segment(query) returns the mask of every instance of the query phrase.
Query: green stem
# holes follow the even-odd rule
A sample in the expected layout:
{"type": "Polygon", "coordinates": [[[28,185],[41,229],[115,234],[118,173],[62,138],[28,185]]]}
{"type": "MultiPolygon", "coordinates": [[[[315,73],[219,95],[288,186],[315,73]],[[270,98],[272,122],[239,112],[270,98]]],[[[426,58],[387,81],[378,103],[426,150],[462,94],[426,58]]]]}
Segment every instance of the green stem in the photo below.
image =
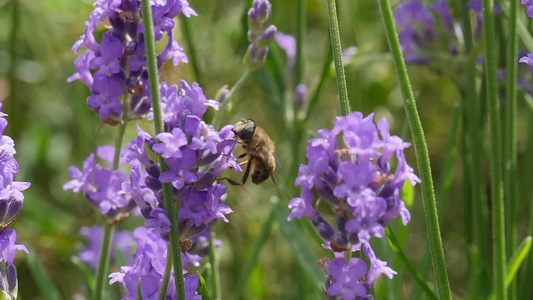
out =
{"type": "Polygon", "coordinates": [[[392,11],[389,0],[379,0],[379,4],[385,28],[388,41],[393,57],[396,73],[405,103],[405,108],[413,139],[421,181],[421,185],[428,235],[432,257],[433,267],[437,283],[440,299],[451,299],[451,294],[442,244],[438,219],[434,190],[428,151],[423,130],[416,106],[414,95],[411,87],[394,22],[392,11]]]}
{"type": "Polygon", "coordinates": [[[491,141],[490,140],[491,157],[490,161],[491,167],[492,219],[493,241],[494,239],[493,264],[493,284],[497,299],[506,300],[507,296],[505,284],[505,268],[506,270],[504,209],[502,179],[501,137],[500,128],[500,114],[498,93],[496,48],[494,37],[495,33],[493,10],[494,3],[490,0],[483,0],[483,26],[485,45],[486,88],[488,104],[491,141]]]}
{"type": "Polygon", "coordinates": [[[160,300],[164,300],[166,297],[167,292],[170,280],[170,277],[172,269],[172,256],[168,254],[169,253],[173,251],[170,246],[168,249],[166,264],[163,277],[162,280],[160,290],[159,290],[157,299],[160,300]]]}
{"type": "Polygon", "coordinates": [[[94,300],[101,300],[107,276],[109,266],[113,235],[114,233],[114,226],[106,221],[103,226],[103,233],[102,246],[101,246],[99,262],[96,275],[96,283],[94,295],[94,300]]]}
{"type": "Polygon", "coordinates": [[[191,27],[189,25],[190,19],[182,15],[179,18],[183,27],[183,33],[187,44],[188,50],[189,61],[193,69],[197,83],[205,90],[206,88],[205,82],[202,74],[200,70],[199,63],[196,53],[196,47],[193,38],[191,27]]]}
{"type": "MultiPolygon", "coordinates": [[[[148,0],[142,0],[142,7],[144,28],[150,88],[153,109],[155,133],[158,134],[164,132],[164,127],[161,109],[161,102],[156,56],[152,11],[148,0]]],[[[170,183],[163,183],[164,202],[167,215],[171,223],[170,242],[169,247],[173,265],[177,295],[178,299],[185,299],[185,293],[183,271],[179,241],[178,216],[176,212],[176,208],[172,191],[172,187],[170,183]]],[[[161,174],[169,170],[169,169],[163,157],[159,155],[159,159],[161,170],[161,174]]],[[[182,203],[178,203],[178,209],[182,203]]]]}
{"type": "Polygon", "coordinates": [[[340,37],[339,25],[337,15],[336,5],[335,0],[327,0],[328,7],[328,11],[330,27],[330,35],[335,66],[336,71],[337,87],[338,89],[341,112],[342,115],[345,116],[351,113],[351,109],[349,101],[346,83],[343,61],[342,60],[342,49],[340,37]]]}
{"type": "MultiPolygon", "coordinates": [[[[480,259],[482,263],[469,261],[470,264],[479,265],[481,269],[477,276],[471,277],[475,280],[482,282],[488,281],[490,276],[485,263],[490,261],[488,223],[488,215],[485,203],[485,190],[482,172],[482,161],[483,153],[480,153],[479,147],[482,143],[481,139],[482,133],[481,108],[480,101],[477,94],[476,64],[475,60],[478,55],[477,48],[473,44],[473,36],[470,21],[470,10],[466,1],[459,1],[464,29],[465,49],[465,55],[469,58],[466,65],[466,87],[461,87],[465,94],[462,104],[463,105],[464,137],[465,167],[470,193],[466,199],[465,206],[469,208],[465,216],[467,233],[473,230],[467,230],[473,226],[477,242],[477,248],[480,255],[468,255],[469,258],[473,258],[480,259]]],[[[481,288],[482,286],[473,282],[469,287],[477,288],[481,288]]],[[[477,290],[475,291],[470,291],[469,295],[476,295],[483,291],[477,290]]],[[[471,237],[468,242],[469,244],[473,241],[471,237]]]]}
{"type": "Polygon", "coordinates": [[[426,294],[429,299],[437,300],[438,299],[434,293],[429,287],[420,273],[418,273],[405,254],[402,249],[390,227],[386,227],[386,235],[389,242],[392,248],[395,253],[400,259],[410,274],[411,274],[418,285],[426,294]]]}
{"type": "Polygon", "coordinates": [[[307,9],[307,0],[297,0],[297,22],[296,45],[295,73],[295,82],[294,87],[301,83],[304,71],[303,60],[303,50],[304,42],[306,31],[306,25],[307,17],[306,19],[307,9]]]}
{"type": "MultiPolygon", "coordinates": [[[[108,270],[110,259],[111,248],[114,231],[114,224],[105,221],[104,226],[104,234],[102,242],[102,247],[100,253],[99,264],[96,276],[96,283],[94,299],[99,300],[102,296],[105,284],[106,276],[108,270]]],[[[122,144],[128,120],[129,92],[125,91],[123,102],[124,108],[122,122],[119,126],[119,132],[115,142],[115,149],[113,165],[113,170],[117,170],[120,165],[120,156],[122,144]]]]}
{"type": "MultiPolygon", "coordinates": [[[[246,81],[251,76],[252,72],[252,71],[247,68],[237,81],[231,88],[224,103],[221,104],[220,111],[222,112],[225,107],[227,107],[230,112],[233,107],[234,107],[234,100],[233,95],[246,81]]],[[[216,126],[219,122],[222,115],[221,113],[217,113],[214,117],[213,120],[212,124],[216,126]]]]}
{"type": "Polygon", "coordinates": [[[211,285],[214,290],[212,294],[213,299],[221,299],[221,289],[219,269],[218,261],[215,254],[215,241],[214,232],[211,231],[211,235],[209,241],[209,259],[211,267],[211,285]]]}
{"type": "Polygon", "coordinates": [[[232,99],[234,92],[240,88],[250,76],[252,72],[247,68],[245,71],[238,80],[232,87],[230,90],[226,101],[232,99]]]}
{"type": "MultiPolygon", "coordinates": [[[[507,99],[506,103],[505,126],[504,158],[505,174],[505,196],[507,228],[507,250],[510,254],[514,251],[517,244],[517,222],[515,222],[517,213],[516,210],[516,177],[515,179],[517,160],[516,135],[517,85],[518,38],[517,31],[517,14],[518,8],[517,1],[510,1],[511,3],[509,22],[509,26],[507,58],[507,99]]],[[[516,281],[513,281],[509,291],[510,299],[516,299],[517,289],[516,281]]]]}

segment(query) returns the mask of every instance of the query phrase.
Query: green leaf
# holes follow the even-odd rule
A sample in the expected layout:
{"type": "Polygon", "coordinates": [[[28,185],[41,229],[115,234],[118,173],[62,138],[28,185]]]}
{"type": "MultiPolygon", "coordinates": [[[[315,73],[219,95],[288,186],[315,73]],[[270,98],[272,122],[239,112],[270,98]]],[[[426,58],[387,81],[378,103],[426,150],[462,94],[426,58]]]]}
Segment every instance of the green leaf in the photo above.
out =
{"type": "Polygon", "coordinates": [[[37,254],[34,248],[28,245],[29,254],[26,261],[30,272],[38,287],[44,299],[49,300],[57,300],[61,299],[59,293],[53,284],[49,276],[37,254]]]}
{"type": "Polygon", "coordinates": [[[426,283],[424,279],[421,274],[417,272],[417,271],[411,263],[399,245],[393,233],[388,226],[386,230],[386,235],[389,242],[393,250],[400,259],[408,271],[413,277],[415,281],[426,294],[429,299],[437,300],[438,298],[426,283]]]}
{"type": "Polygon", "coordinates": [[[84,280],[87,284],[92,294],[93,291],[95,286],[94,281],[94,273],[91,269],[90,267],[80,260],[80,258],[76,256],[72,256],[71,258],[71,262],[77,267],[84,279],[84,280]]]}
{"type": "Polygon", "coordinates": [[[203,300],[211,300],[211,297],[210,297],[208,288],[206,284],[205,280],[199,272],[197,272],[198,277],[199,279],[200,285],[198,289],[199,294],[201,295],[203,300]]]}
{"type": "MultiPolygon", "coordinates": [[[[530,33],[528,29],[526,24],[519,18],[517,20],[517,26],[518,34],[520,38],[525,45],[528,51],[533,51],[533,38],[530,33]]],[[[498,4],[502,10],[506,18],[509,18],[510,14],[510,7],[508,2],[502,1],[498,4]]]]}
{"type": "Polygon", "coordinates": [[[406,206],[407,209],[411,209],[412,206],[414,202],[414,189],[412,185],[406,180],[401,190],[401,198],[404,202],[406,206]]]}
{"type": "Polygon", "coordinates": [[[143,300],[142,296],[141,287],[141,279],[138,280],[137,289],[137,294],[138,300],[143,300]]]}
{"type": "MultiPolygon", "coordinates": [[[[508,263],[507,266],[506,278],[505,287],[508,288],[513,281],[519,268],[524,260],[527,256],[531,248],[532,240],[532,236],[527,236],[513,254],[508,263]]],[[[490,300],[497,299],[493,292],[491,295],[490,300]]]]}

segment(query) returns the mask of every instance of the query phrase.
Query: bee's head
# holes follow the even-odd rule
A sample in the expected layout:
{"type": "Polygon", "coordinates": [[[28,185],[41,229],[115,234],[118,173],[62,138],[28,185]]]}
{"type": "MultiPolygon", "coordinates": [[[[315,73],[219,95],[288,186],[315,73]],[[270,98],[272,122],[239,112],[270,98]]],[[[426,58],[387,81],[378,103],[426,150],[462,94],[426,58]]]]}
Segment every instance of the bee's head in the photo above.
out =
{"type": "Polygon", "coordinates": [[[255,132],[256,126],[255,122],[253,120],[249,119],[241,119],[238,123],[237,122],[232,130],[235,134],[238,137],[242,140],[246,140],[251,139],[255,132]]]}

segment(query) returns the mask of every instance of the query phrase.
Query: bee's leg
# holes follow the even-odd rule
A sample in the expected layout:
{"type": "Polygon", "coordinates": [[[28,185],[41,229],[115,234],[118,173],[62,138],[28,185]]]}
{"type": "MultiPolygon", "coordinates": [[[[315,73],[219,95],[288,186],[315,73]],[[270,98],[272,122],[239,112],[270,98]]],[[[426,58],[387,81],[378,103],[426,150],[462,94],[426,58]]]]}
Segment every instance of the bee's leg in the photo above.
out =
{"type": "Polygon", "coordinates": [[[242,185],[244,185],[246,181],[249,176],[250,171],[252,163],[253,157],[252,157],[246,162],[248,162],[242,181],[242,185]]]}
{"type": "Polygon", "coordinates": [[[246,156],[248,154],[245,153],[243,153],[236,158],[239,159],[240,159],[246,156]]]}
{"type": "Polygon", "coordinates": [[[235,180],[232,179],[227,177],[220,177],[215,180],[219,181],[224,180],[228,181],[231,185],[241,186],[244,184],[235,181],[235,180]]]}

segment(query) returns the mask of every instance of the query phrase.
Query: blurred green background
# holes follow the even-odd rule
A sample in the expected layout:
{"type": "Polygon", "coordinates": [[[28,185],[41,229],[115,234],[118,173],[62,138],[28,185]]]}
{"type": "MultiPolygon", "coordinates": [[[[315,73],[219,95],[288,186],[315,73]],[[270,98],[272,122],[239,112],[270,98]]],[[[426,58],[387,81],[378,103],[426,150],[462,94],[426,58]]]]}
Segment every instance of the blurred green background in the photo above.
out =
{"type": "MultiPolygon", "coordinates": [[[[71,260],[83,247],[84,242],[79,235],[80,227],[98,224],[102,221],[82,196],[63,191],[62,186],[68,179],[67,169],[71,165],[80,166],[85,158],[99,146],[113,144],[116,129],[107,125],[101,126],[99,117],[85,105],[89,91],[81,82],[67,83],[66,78],[74,73],[72,45],[84,31],[84,21],[92,11],[92,0],[16,1],[0,0],[0,100],[4,102],[4,112],[9,113],[7,134],[15,140],[21,171],[17,180],[31,182],[23,208],[12,227],[18,231],[19,243],[27,245],[43,264],[62,299],[71,299],[74,293],[83,292],[84,278],[71,260]]],[[[391,133],[410,139],[406,125],[402,99],[395,77],[376,0],[346,1],[340,0],[342,47],[356,46],[360,49],[355,61],[346,66],[348,88],[352,109],[368,114],[374,112],[378,121],[385,115],[391,125],[391,133]]],[[[243,71],[242,58],[247,47],[245,22],[243,16],[247,9],[247,1],[189,0],[198,15],[189,21],[204,93],[213,100],[218,89],[226,84],[233,85],[243,71]]],[[[251,118],[268,131],[276,142],[277,152],[287,171],[293,162],[305,163],[305,141],[322,128],[329,128],[337,113],[337,92],[333,66],[329,70],[331,77],[319,98],[317,111],[309,120],[298,152],[294,151],[292,130],[272,104],[273,93],[265,86],[265,69],[256,72],[235,95],[238,104],[232,112],[223,116],[219,125],[233,124],[242,117],[251,118]]],[[[219,223],[214,228],[216,235],[224,244],[218,251],[221,267],[223,298],[232,299],[245,260],[249,257],[274,206],[271,200],[278,194],[274,184],[270,181],[258,186],[249,184],[244,187],[228,187],[228,203],[235,212],[229,216],[230,224],[219,223]]],[[[260,245],[258,263],[254,265],[246,287],[245,299],[322,299],[320,291],[312,286],[312,281],[297,260],[298,253],[289,244],[277,218],[265,243],[260,245]]],[[[445,72],[424,67],[410,67],[411,80],[419,102],[419,110],[427,139],[436,187],[442,170],[453,108],[461,101],[461,94],[452,79],[445,77],[445,72]]],[[[459,150],[455,161],[448,207],[441,228],[453,294],[457,300],[464,298],[467,285],[467,264],[468,246],[465,241],[463,209],[461,142],[459,137],[459,150]]],[[[329,45],[329,34],[326,1],[309,0],[304,48],[304,82],[312,92],[318,83],[329,45]]],[[[405,248],[408,258],[416,265],[422,260],[426,232],[422,203],[417,185],[405,248]]],[[[532,124],[533,111],[519,99],[518,142],[520,178],[531,179],[532,124]]],[[[400,294],[377,295],[377,299],[402,299],[410,297],[414,283],[384,241],[374,241],[381,256],[389,261],[389,265],[400,273],[394,280],[380,279],[381,289],[395,287],[400,294]]],[[[272,22],[283,33],[296,35],[296,1],[272,0],[273,12],[272,22]]],[[[20,299],[45,299],[28,264],[28,256],[19,254],[16,262],[19,274],[20,299]]],[[[191,64],[182,64],[177,68],[168,64],[163,67],[163,78],[172,84],[183,78],[190,82],[197,80],[191,64]]],[[[519,241],[527,231],[532,192],[531,187],[524,184],[520,196],[525,206],[519,210],[519,241]]],[[[317,259],[328,254],[314,240],[310,231],[304,231],[310,251],[317,259]]],[[[269,67],[275,66],[272,61],[274,56],[284,72],[286,55],[278,46],[272,43],[269,67]]],[[[118,226],[124,230],[142,226],[142,219],[131,218],[118,226]]],[[[189,54],[181,22],[176,27],[177,40],[189,54]]],[[[416,170],[413,148],[408,148],[407,153],[409,164],[416,170]]],[[[135,126],[129,126],[126,141],[136,135],[135,126]]],[[[290,197],[298,196],[298,191],[290,186],[286,188],[290,197]]],[[[292,95],[294,86],[287,82],[285,94],[292,95]]],[[[286,208],[290,199],[279,199],[282,208],[286,208]]],[[[151,128],[151,124],[142,120],[143,128],[151,128]]],[[[484,145],[480,145],[480,154],[485,158],[484,145]]],[[[488,187],[488,163],[484,171],[488,187]]],[[[432,287],[432,274],[426,276],[432,287]]],[[[396,219],[391,226],[399,226],[396,219]]]]}

